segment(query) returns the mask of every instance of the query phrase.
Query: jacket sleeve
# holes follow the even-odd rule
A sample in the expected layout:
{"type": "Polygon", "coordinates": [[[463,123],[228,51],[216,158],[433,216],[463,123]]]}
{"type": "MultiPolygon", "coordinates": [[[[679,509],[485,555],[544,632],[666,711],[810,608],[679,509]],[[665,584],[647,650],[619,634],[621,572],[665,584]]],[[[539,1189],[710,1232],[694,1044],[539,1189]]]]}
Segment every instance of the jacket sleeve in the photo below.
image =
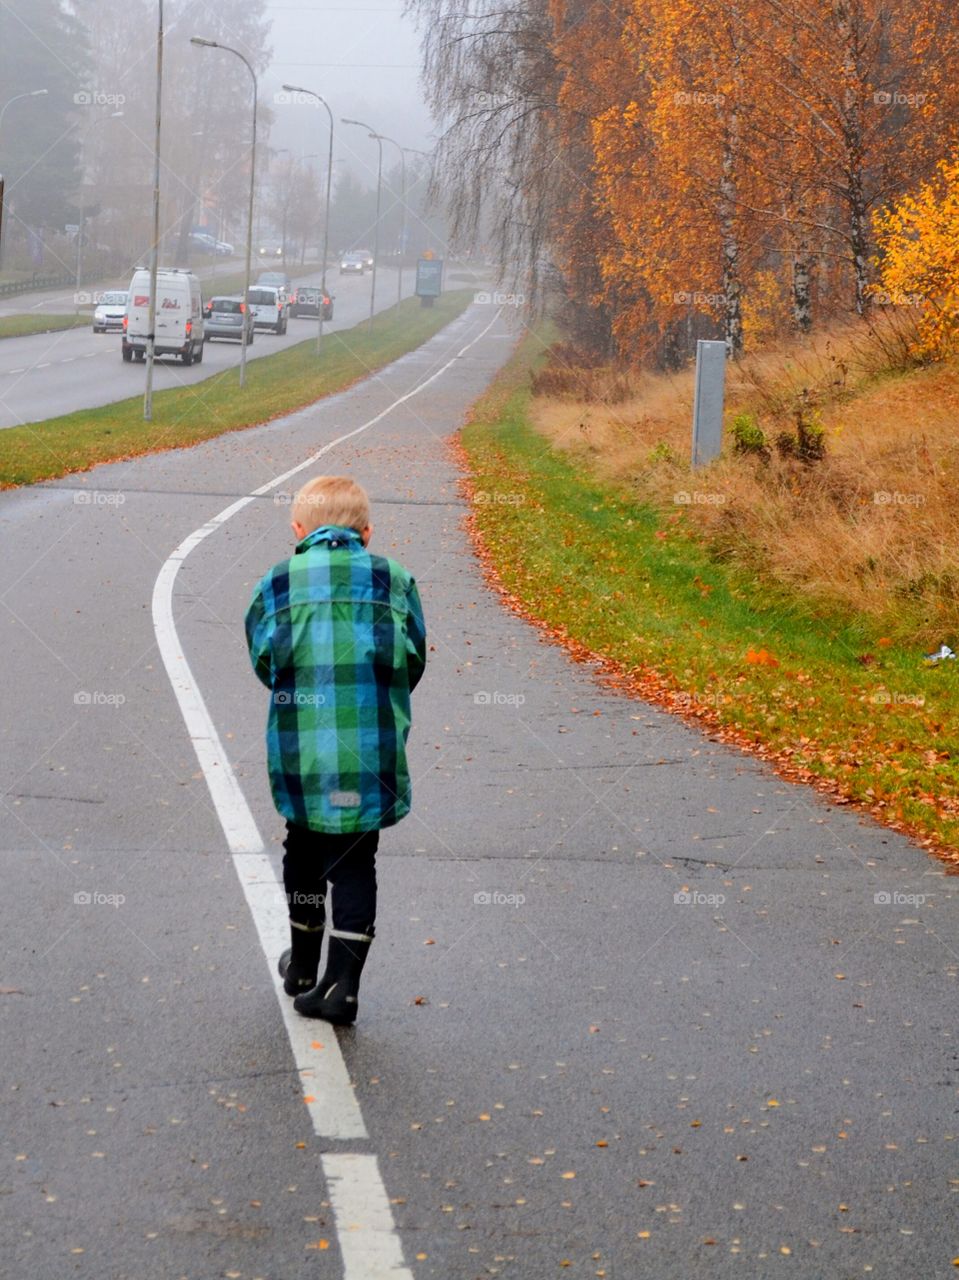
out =
{"type": "Polygon", "coordinates": [[[248,647],[254,671],[258,679],[269,688],[272,688],[272,623],[266,612],[264,600],[264,583],[260,581],[246,613],[245,625],[248,647]]]}
{"type": "Polygon", "coordinates": [[[421,680],[426,664],[426,631],[421,602],[415,580],[411,578],[406,593],[407,614],[406,631],[407,666],[409,678],[409,687],[411,692],[421,680]]]}

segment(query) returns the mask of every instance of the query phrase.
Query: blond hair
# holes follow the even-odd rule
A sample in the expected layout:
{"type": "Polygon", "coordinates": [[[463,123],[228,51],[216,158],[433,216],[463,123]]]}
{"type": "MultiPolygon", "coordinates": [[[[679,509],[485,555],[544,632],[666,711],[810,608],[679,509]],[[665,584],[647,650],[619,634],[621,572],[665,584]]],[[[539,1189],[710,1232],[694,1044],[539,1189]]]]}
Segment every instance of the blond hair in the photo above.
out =
{"type": "Polygon", "coordinates": [[[324,524],[352,528],[360,532],[370,525],[370,503],[366,491],[351,478],[340,476],[317,476],[306,483],[296,494],[291,517],[309,533],[324,524]]]}

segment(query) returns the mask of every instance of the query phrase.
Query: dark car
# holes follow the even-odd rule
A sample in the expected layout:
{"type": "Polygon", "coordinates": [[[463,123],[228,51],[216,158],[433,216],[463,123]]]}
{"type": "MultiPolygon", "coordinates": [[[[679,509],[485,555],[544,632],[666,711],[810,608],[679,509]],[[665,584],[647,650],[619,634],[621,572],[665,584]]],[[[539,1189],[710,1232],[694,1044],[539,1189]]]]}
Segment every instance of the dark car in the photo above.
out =
{"type": "Polygon", "coordinates": [[[268,271],[259,273],[256,282],[257,286],[266,286],[279,289],[288,297],[292,290],[292,282],[287,272],[275,271],[268,271]]]}
{"type": "Polygon", "coordinates": [[[320,288],[306,286],[297,288],[291,297],[289,307],[289,315],[294,318],[308,316],[318,317],[322,298],[323,320],[329,320],[333,319],[333,296],[320,288]]]}
{"type": "Polygon", "coordinates": [[[239,297],[227,296],[217,296],[208,300],[204,309],[204,339],[208,341],[215,338],[230,339],[242,342],[245,326],[247,334],[247,345],[252,344],[254,336],[254,317],[252,312],[239,297]]]}

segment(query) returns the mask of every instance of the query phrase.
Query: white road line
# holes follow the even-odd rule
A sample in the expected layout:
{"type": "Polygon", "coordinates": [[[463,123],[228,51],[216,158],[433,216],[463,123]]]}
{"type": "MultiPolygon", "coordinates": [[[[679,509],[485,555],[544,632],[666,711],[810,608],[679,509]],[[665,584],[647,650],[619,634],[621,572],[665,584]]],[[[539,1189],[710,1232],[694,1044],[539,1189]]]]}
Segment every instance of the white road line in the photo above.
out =
{"type": "Polygon", "coordinates": [[[366,1139],[368,1135],[334,1029],[328,1024],[303,1018],[293,1010],[292,1002],[283,990],[276,963],[280,954],[289,944],[289,928],[286,896],[266,852],[255,854],[234,853],[233,860],[268,963],[303,1090],[303,1094],[316,1134],[341,1139],[366,1139]]]}
{"type": "Polygon", "coordinates": [[[388,1198],[374,1155],[354,1153],[330,1153],[322,1156],[322,1165],[327,1178],[344,1268],[344,1280],[398,1280],[412,1275],[405,1266],[399,1239],[396,1233],[388,1198]]]}
{"type": "MultiPolygon", "coordinates": [[[[499,308],[485,327],[442,366],[367,422],[326,444],[302,462],[234,502],[183,540],[164,563],[154,585],[152,612],[157,645],[207,785],[269,965],[315,1132],[325,1138],[367,1138],[368,1134],[334,1029],[326,1023],[313,1023],[296,1015],[276,973],[276,960],[286,944],[287,919],[285,894],[274,872],[255,821],[182,648],[174,619],[173,591],[178,570],[195,547],[251,503],[309,467],[340,444],[370,429],[436,381],[490,331],[502,312],[499,308]]],[[[325,1156],[324,1170],[337,1186],[335,1204],[338,1236],[347,1280],[414,1280],[405,1266],[375,1154],[325,1156]]]]}

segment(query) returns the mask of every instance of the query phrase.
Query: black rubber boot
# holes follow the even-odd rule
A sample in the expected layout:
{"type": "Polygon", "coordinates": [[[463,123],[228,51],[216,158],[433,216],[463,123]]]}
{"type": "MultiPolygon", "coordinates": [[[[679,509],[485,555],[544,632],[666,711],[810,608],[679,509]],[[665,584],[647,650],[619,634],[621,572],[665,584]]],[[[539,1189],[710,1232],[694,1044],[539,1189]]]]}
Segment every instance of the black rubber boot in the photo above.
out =
{"type": "Polygon", "coordinates": [[[310,991],[316,984],[324,930],[324,925],[310,927],[290,921],[292,946],[281,954],[278,964],[278,971],[284,982],[284,989],[287,995],[294,996],[310,991]]]}
{"type": "Polygon", "coordinates": [[[298,995],[294,1001],[294,1009],[303,1016],[322,1019],[335,1025],[350,1025],[356,1020],[360,979],[372,940],[368,935],[351,934],[343,935],[331,929],[326,968],[323,976],[310,992],[298,995]]]}

